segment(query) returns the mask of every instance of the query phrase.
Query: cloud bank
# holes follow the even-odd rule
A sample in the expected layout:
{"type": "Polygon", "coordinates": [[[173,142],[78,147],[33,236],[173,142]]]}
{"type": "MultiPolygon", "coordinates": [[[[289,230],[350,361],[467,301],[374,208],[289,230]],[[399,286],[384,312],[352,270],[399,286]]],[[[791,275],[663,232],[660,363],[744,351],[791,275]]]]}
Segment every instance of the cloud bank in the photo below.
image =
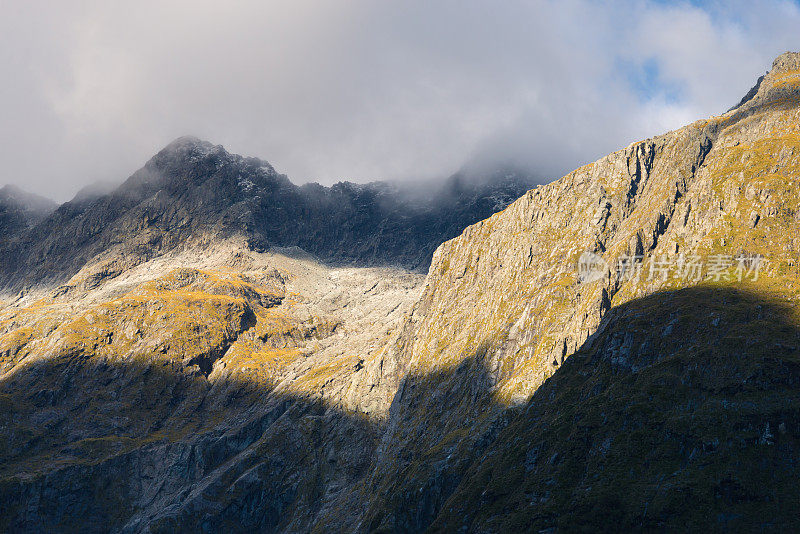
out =
{"type": "Polygon", "coordinates": [[[0,88],[0,184],[9,183],[64,201],[82,187],[96,181],[121,181],[173,138],[189,133],[224,145],[233,152],[263,157],[295,181],[421,180],[444,177],[465,165],[482,168],[508,164],[525,167],[548,180],[632,142],[725,110],[737,102],[782,51],[800,49],[800,4],[790,1],[738,2],[641,2],[417,0],[377,2],[369,0],[214,1],[62,2],[7,0],[0,3],[0,67],[5,76],[0,88]]]}

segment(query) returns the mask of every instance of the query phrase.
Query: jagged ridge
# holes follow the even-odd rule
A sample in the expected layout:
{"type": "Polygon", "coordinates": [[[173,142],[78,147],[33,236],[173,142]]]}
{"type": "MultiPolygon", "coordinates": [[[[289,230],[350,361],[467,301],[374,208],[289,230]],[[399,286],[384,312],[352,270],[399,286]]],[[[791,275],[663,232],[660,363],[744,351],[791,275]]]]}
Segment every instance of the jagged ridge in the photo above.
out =
{"type": "Polygon", "coordinates": [[[298,247],[326,261],[367,265],[398,265],[410,268],[426,269],[435,246],[459,233],[464,227],[503,208],[533,185],[529,176],[517,175],[480,183],[468,183],[454,177],[431,196],[415,195],[381,182],[361,185],[343,182],[328,188],[313,184],[297,187],[265,161],[230,154],[220,146],[186,136],[171,143],[112,193],[98,196],[82,196],[61,206],[54,214],[4,248],[0,286],[11,290],[61,284],[83,269],[82,277],[112,277],[133,266],[168,251],[204,246],[217,240],[238,237],[258,251],[272,247],[298,247]]]}

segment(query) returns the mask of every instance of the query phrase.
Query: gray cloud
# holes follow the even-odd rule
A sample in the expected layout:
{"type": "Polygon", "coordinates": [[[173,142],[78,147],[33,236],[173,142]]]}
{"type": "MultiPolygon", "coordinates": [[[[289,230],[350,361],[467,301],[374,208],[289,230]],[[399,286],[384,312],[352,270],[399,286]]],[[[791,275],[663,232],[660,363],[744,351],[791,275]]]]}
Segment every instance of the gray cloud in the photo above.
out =
{"type": "Polygon", "coordinates": [[[523,1],[288,1],[56,2],[9,0],[0,3],[0,70],[0,156],[3,162],[1,180],[63,201],[82,186],[98,180],[122,180],[171,139],[189,133],[225,145],[229,150],[266,159],[297,182],[387,179],[422,179],[445,176],[465,164],[484,166],[507,163],[527,166],[549,179],[633,141],[724,111],[744,94],[779,52],[799,48],[800,9],[795,1],[672,3],[661,2],[523,1]]]}

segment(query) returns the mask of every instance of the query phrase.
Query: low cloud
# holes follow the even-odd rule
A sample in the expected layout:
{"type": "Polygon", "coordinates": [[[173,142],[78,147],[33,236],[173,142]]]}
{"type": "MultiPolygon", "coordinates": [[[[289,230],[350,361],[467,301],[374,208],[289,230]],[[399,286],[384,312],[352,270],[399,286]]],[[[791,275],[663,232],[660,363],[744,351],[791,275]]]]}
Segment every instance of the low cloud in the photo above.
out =
{"type": "Polygon", "coordinates": [[[171,139],[189,133],[224,145],[231,151],[265,158],[296,182],[381,179],[420,180],[446,176],[464,166],[522,165],[548,180],[631,142],[725,110],[738,101],[781,51],[800,48],[800,9],[795,1],[695,3],[558,1],[353,1],[103,2],[62,3],[13,0],[0,6],[0,62],[5,82],[0,88],[0,156],[4,164],[0,183],[11,183],[64,201],[88,183],[124,179],[171,139]]]}

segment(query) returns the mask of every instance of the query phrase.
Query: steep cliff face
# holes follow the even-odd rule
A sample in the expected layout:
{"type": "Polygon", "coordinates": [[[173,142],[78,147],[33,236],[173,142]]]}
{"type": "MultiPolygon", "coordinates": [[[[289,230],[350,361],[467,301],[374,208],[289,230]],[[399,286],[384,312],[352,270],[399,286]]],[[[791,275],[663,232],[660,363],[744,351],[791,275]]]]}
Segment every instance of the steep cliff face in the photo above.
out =
{"type": "Polygon", "coordinates": [[[469,228],[437,250],[422,294],[393,357],[409,372],[394,401],[391,419],[368,495],[373,495],[362,527],[372,529],[500,531],[509,528],[610,528],[605,520],[625,518],[627,528],[712,524],[740,528],[795,524],[789,502],[799,497],[790,484],[798,441],[798,319],[800,240],[800,53],[780,56],[754,96],[727,114],[631,146],[528,193],[503,211],[469,228]],[[576,265],[586,251],[601,257],[597,279],[581,279],[576,265]],[[780,426],[779,447],[764,447],[757,433],[780,426]],[[752,516],[754,503],[770,503],[770,518],[752,516]],[[757,462],[772,474],[757,477],[752,463],[737,469],[738,462],[757,462]],[[705,289],[678,292],[674,298],[669,291],[699,285],[705,289]],[[776,470],[783,461],[790,474],[776,470]],[[577,353],[580,361],[566,364],[577,353]]]}
{"type": "Polygon", "coordinates": [[[409,218],[394,194],[377,185],[296,188],[259,160],[247,160],[194,140],[182,140],[162,153],[112,195],[69,204],[27,233],[16,250],[36,252],[7,272],[9,286],[24,269],[42,287],[0,307],[0,465],[0,530],[191,531],[444,531],[477,532],[660,529],[797,530],[800,438],[800,53],[780,56],[754,91],[729,113],[632,145],[530,192],[436,249],[427,277],[397,268],[322,265],[276,245],[297,246],[331,260],[421,257],[434,236],[443,236],[477,209],[498,210],[505,197],[453,183],[434,205],[459,205],[456,218],[442,218],[426,207],[409,218]]]}
{"type": "Polygon", "coordinates": [[[673,288],[707,279],[711,261],[719,254],[730,260],[724,280],[736,277],[737,255],[763,255],[760,283],[782,289],[797,273],[800,170],[800,138],[798,134],[798,54],[780,56],[754,98],[732,112],[629,147],[579,169],[556,182],[532,190],[502,212],[465,230],[462,236],[447,242],[437,250],[416,315],[413,346],[407,350],[425,366],[450,366],[487,341],[494,345],[489,352],[492,372],[508,400],[524,399],[596,330],[604,313],[612,306],[666,288],[673,288]],[[605,270],[600,280],[583,283],[577,275],[577,263],[584,252],[592,252],[604,260],[605,270]],[[681,254],[687,260],[697,255],[707,263],[700,277],[682,277],[678,271],[681,254]],[[631,256],[636,256],[643,269],[619,269],[631,256]],[[671,259],[668,273],[650,259],[671,259]],[[447,339],[447,347],[436,347],[436,340],[447,339]]]}

